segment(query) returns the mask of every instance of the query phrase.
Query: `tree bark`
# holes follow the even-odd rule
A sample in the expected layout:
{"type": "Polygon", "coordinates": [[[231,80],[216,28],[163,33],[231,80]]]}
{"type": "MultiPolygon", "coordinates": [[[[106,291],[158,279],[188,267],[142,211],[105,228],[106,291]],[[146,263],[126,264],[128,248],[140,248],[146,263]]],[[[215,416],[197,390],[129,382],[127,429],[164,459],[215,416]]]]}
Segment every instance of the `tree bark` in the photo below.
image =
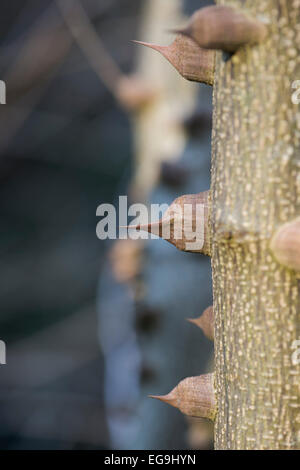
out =
{"type": "Polygon", "coordinates": [[[270,240],[277,228],[300,215],[300,162],[299,143],[300,133],[299,106],[292,103],[292,82],[300,77],[300,2],[285,0],[230,0],[217,3],[232,5],[253,16],[268,22],[269,34],[262,44],[241,49],[227,61],[222,53],[217,53],[217,59],[214,92],[214,112],[212,166],[212,257],[215,323],[215,382],[218,410],[215,429],[215,449],[300,449],[300,403],[299,388],[300,366],[292,363],[293,342],[300,339],[299,323],[300,303],[300,273],[281,266],[275,259],[270,250],[270,240]]]}

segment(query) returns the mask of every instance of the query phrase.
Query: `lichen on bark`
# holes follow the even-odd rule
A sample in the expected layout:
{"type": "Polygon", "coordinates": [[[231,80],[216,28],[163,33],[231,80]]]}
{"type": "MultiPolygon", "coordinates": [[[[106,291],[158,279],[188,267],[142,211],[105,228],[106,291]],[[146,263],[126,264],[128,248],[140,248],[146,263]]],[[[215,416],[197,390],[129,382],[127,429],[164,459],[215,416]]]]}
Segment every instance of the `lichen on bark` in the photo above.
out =
{"type": "Polygon", "coordinates": [[[300,339],[299,317],[300,311],[300,273],[281,266],[271,253],[269,243],[277,228],[300,215],[300,118],[300,106],[292,103],[292,82],[300,78],[300,0],[235,0],[216,3],[235,6],[268,24],[269,32],[267,39],[261,44],[241,49],[227,61],[221,53],[217,53],[214,93],[214,111],[212,165],[212,258],[215,320],[215,354],[216,390],[218,410],[215,429],[215,449],[300,449],[300,365],[292,364],[293,341],[300,339]]]}

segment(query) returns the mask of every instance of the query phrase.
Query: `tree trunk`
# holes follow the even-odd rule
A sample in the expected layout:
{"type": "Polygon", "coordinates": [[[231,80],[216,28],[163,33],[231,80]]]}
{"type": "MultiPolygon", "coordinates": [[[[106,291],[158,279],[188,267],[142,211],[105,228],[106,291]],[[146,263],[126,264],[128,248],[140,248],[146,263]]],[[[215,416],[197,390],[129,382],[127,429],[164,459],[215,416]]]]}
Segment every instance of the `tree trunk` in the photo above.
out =
{"type": "Polygon", "coordinates": [[[300,285],[300,273],[287,269],[276,261],[270,249],[270,240],[277,228],[300,215],[300,165],[299,142],[300,133],[299,106],[292,103],[292,82],[300,78],[300,2],[287,0],[230,0],[217,3],[232,5],[253,16],[268,21],[269,33],[267,39],[259,45],[242,48],[228,61],[222,53],[218,53],[214,91],[214,111],[212,169],[212,220],[213,248],[212,257],[215,322],[215,380],[218,409],[215,430],[215,449],[300,449],[300,407],[299,388],[300,366],[292,363],[293,342],[299,339],[300,285]]]}

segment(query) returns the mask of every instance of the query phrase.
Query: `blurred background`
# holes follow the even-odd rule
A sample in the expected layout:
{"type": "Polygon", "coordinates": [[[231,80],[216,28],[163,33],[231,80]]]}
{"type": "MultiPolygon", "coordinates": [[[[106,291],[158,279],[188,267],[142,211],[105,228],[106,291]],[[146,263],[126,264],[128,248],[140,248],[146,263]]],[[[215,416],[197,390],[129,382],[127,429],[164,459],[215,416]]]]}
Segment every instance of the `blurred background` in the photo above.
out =
{"type": "Polygon", "coordinates": [[[0,338],[7,344],[7,365],[0,365],[0,449],[203,449],[212,447],[212,428],[206,421],[185,418],[175,409],[149,399],[147,394],[167,394],[182,378],[211,371],[212,344],[199,329],[184,320],[188,317],[197,317],[212,303],[210,261],[202,255],[182,253],[162,240],[98,240],[96,234],[96,208],[103,203],[118,204],[119,195],[127,195],[130,203],[171,203],[176,197],[209,189],[210,175],[211,90],[208,86],[187,82],[156,52],[131,43],[131,38],[169,45],[174,38],[167,30],[184,24],[187,15],[210,2],[194,0],[15,0],[3,0],[0,22],[0,79],[5,81],[7,89],[6,105],[0,105],[0,215],[0,276],[0,338]]]}

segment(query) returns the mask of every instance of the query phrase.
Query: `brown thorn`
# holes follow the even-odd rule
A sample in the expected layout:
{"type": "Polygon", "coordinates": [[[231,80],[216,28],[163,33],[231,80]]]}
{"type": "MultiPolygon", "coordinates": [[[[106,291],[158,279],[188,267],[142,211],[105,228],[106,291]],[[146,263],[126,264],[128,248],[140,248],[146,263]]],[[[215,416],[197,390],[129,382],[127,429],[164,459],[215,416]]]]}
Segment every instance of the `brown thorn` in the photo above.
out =
{"type": "Polygon", "coordinates": [[[172,406],[177,407],[174,403],[176,401],[176,397],[174,397],[172,392],[169,393],[169,394],[161,396],[155,395],[148,395],[149,398],[156,399],[161,401],[164,403],[168,404],[172,406]]]}
{"type": "Polygon", "coordinates": [[[126,227],[123,228],[126,228],[141,231],[145,231],[156,235],[161,236],[162,219],[160,221],[148,224],[132,225],[130,225],[126,227]],[[155,232],[156,228],[158,232],[158,233],[155,232]]]}
{"type": "Polygon", "coordinates": [[[169,206],[162,219],[157,222],[143,225],[128,226],[127,229],[142,230],[162,238],[172,244],[181,251],[195,252],[204,254],[210,256],[211,252],[211,242],[209,226],[210,191],[206,191],[198,194],[186,195],[179,197],[169,206]],[[197,233],[199,239],[196,241],[196,234],[191,234],[191,239],[186,238],[185,229],[185,224],[192,227],[196,224],[197,210],[199,207],[203,209],[203,214],[202,227],[204,227],[203,233],[197,233]],[[186,206],[190,207],[192,214],[185,215],[186,206]]]}
{"type": "Polygon", "coordinates": [[[216,412],[216,406],[214,388],[214,374],[211,373],[195,377],[189,377],[181,381],[168,395],[160,396],[151,395],[150,397],[161,401],[177,408],[184,414],[188,416],[200,417],[209,419],[213,421],[215,420],[216,412]]]}
{"type": "Polygon", "coordinates": [[[297,218],[279,227],[273,236],[270,243],[270,247],[273,254],[278,262],[284,266],[288,268],[296,271],[300,271],[300,217],[297,218]]]}
{"type": "Polygon", "coordinates": [[[199,326],[200,319],[201,317],[197,319],[195,318],[196,319],[190,318],[186,318],[186,322],[187,321],[191,323],[197,325],[195,326],[199,326]]]}
{"type": "Polygon", "coordinates": [[[142,45],[149,48],[161,53],[168,47],[166,46],[162,46],[151,43],[140,41],[135,40],[131,40],[131,42],[136,43],[134,44],[142,45]]]}
{"type": "Polygon", "coordinates": [[[206,309],[200,317],[193,319],[187,319],[189,322],[194,324],[199,327],[207,338],[213,341],[214,339],[214,314],[213,307],[211,306],[206,309]]]}
{"type": "Polygon", "coordinates": [[[134,41],[135,43],[143,45],[152,49],[162,54],[179,73],[182,76],[188,80],[213,85],[214,80],[215,60],[215,51],[209,51],[200,47],[195,41],[188,37],[178,34],[173,42],[168,46],[161,46],[154,44],[138,41],[134,41]]]}
{"type": "Polygon", "coordinates": [[[222,5],[203,7],[193,14],[187,27],[176,31],[181,34],[192,38],[200,47],[208,49],[221,50],[228,52],[233,53],[243,46],[250,45],[261,42],[266,38],[268,31],[266,25],[255,18],[252,18],[237,9],[233,7],[222,5]]]}

